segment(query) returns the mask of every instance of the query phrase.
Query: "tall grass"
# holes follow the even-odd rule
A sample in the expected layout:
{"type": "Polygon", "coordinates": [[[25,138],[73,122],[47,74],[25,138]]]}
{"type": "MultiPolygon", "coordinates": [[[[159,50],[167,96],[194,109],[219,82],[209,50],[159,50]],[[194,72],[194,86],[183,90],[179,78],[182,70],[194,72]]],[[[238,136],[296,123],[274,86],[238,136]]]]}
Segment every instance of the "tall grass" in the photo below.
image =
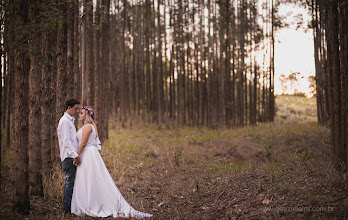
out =
{"type": "Polygon", "coordinates": [[[291,121],[304,122],[317,122],[317,106],[315,97],[309,98],[302,96],[283,95],[279,95],[275,97],[276,109],[276,121],[282,123],[291,121]]]}

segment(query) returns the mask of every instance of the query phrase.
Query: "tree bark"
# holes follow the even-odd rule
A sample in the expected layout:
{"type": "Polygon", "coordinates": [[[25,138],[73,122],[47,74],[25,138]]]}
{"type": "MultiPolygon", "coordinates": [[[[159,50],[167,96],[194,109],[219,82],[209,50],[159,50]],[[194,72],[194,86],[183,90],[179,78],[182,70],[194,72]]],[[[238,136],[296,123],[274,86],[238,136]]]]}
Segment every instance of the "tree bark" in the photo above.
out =
{"type": "Polygon", "coordinates": [[[334,118],[334,145],[336,154],[339,162],[343,162],[343,149],[341,135],[341,122],[342,118],[341,107],[341,90],[340,67],[339,53],[338,36],[338,16],[337,18],[338,12],[337,1],[331,1],[327,4],[329,4],[328,11],[329,12],[328,19],[329,25],[328,38],[330,46],[330,54],[332,63],[332,71],[333,93],[333,108],[333,113],[332,117],[334,118]]]}
{"type": "Polygon", "coordinates": [[[53,35],[47,31],[44,31],[42,39],[42,67],[41,65],[42,87],[43,87],[41,93],[42,100],[41,111],[41,130],[42,162],[42,170],[45,175],[52,169],[51,152],[51,131],[50,133],[51,122],[53,121],[52,114],[52,104],[53,98],[52,93],[53,93],[51,85],[53,80],[54,80],[54,76],[52,66],[52,61],[53,59],[51,51],[53,50],[52,43],[50,37],[53,35]]]}
{"type": "Polygon", "coordinates": [[[274,120],[274,113],[275,115],[274,108],[274,5],[273,0],[271,2],[271,25],[271,39],[270,52],[271,50],[270,57],[270,78],[269,97],[269,119],[272,123],[274,120]]]}
{"type": "Polygon", "coordinates": [[[245,57],[244,49],[245,45],[245,35],[244,28],[245,18],[244,20],[245,15],[245,11],[244,0],[241,1],[240,12],[240,26],[239,24],[240,30],[239,42],[240,44],[240,59],[241,59],[239,68],[238,72],[237,87],[238,87],[237,92],[237,97],[238,107],[237,107],[239,112],[238,116],[239,126],[243,126],[244,124],[244,79],[245,65],[244,61],[245,57]]]}
{"type": "Polygon", "coordinates": [[[347,61],[348,57],[348,36],[347,32],[348,28],[348,7],[347,3],[341,3],[340,8],[340,23],[341,21],[340,31],[341,55],[340,53],[341,62],[341,66],[342,86],[343,90],[342,91],[342,105],[343,103],[342,110],[342,137],[343,153],[345,153],[343,161],[344,161],[346,166],[346,170],[348,170],[348,114],[348,65],[347,61]]]}
{"type": "MultiPolygon", "coordinates": [[[[3,125],[2,123],[4,119],[2,117],[3,113],[3,107],[2,102],[4,91],[4,87],[1,83],[0,87],[1,91],[0,89],[0,189],[2,185],[2,158],[1,160],[2,154],[1,155],[2,148],[2,129],[3,125]]],[[[4,77],[5,79],[5,74],[6,68],[4,68],[5,70],[3,74],[3,65],[1,61],[0,63],[0,77],[2,81],[4,77]]],[[[3,55],[3,45],[4,44],[0,45],[0,53],[4,58],[4,60],[6,60],[5,55],[3,55]]],[[[1,31],[0,35],[0,39],[4,39],[4,35],[2,31],[1,31]]],[[[2,7],[1,5],[0,10],[3,11],[3,6],[2,7]]],[[[2,21],[3,17],[1,17],[1,19],[2,21]]],[[[5,63],[7,61],[3,62],[5,63]]],[[[4,64],[5,67],[6,64],[4,64]]]]}
{"type": "MultiPolygon", "coordinates": [[[[74,93],[73,95],[77,100],[82,101],[82,76],[79,65],[80,53],[80,27],[79,23],[80,23],[79,9],[79,5],[78,1],[73,1],[73,8],[74,26],[73,43],[74,41],[73,50],[73,58],[74,66],[73,70],[74,74],[74,93]]],[[[76,127],[78,122],[78,118],[76,118],[75,123],[76,121],[76,127]]],[[[93,38],[92,41],[90,42],[93,42],[93,38]]],[[[93,37],[93,32],[92,35],[93,37]]]]}
{"type": "Polygon", "coordinates": [[[51,91],[50,104],[50,108],[51,110],[50,115],[51,121],[55,122],[54,123],[50,123],[51,145],[51,160],[52,164],[56,163],[60,163],[60,159],[57,159],[57,155],[59,155],[59,149],[57,135],[57,126],[58,124],[56,108],[57,110],[57,81],[58,77],[57,60],[58,62],[57,56],[58,48],[57,50],[58,41],[57,43],[58,36],[58,32],[57,28],[53,29],[49,34],[49,39],[48,37],[49,43],[48,42],[49,48],[48,47],[49,54],[49,68],[48,73],[49,71],[52,75],[52,79],[49,85],[49,90],[51,91]]]}
{"type": "MultiPolygon", "coordinates": [[[[65,111],[65,104],[67,97],[67,80],[68,82],[67,73],[67,20],[66,15],[68,7],[67,8],[67,3],[63,2],[59,2],[59,10],[61,27],[58,28],[57,37],[57,72],[56,95],[56,113],[55,117],[56,127],[57,129],[59,119],[61,118],[65,111]]],[[[57,147],[55,152],[55,161],[58,162],[59,160],[59,151],[57,147]]]]}
{"type": "Polygon", "coordinates": [[[23,40],[28,38],[27,33],[21,33],[22,28],[29,24],[29,18],[28,14],[29,8],[29,3],[26,1],[15,1],[14,4],[18,4],[19,8],[14,12],[15,18],[15,32],[18,33],[15,38],[15,42],[23,42],[20,46],[14,49],[15,64],[14,84],[15,96],[14,101],[15,105],[14,112],[15,119],[14,132],[16,135],[14,138],[14,155],[16,155],[16,159],[14,165],[14,182],[19,184],[15,184],[15,188],[13,206],[14,211],[23,214],[29,214],[30,207],[28,177],[28,144],[29,146],[28,130],[29,102],[28,104],[29,96],[28,92],[29,88],[29,81],[30,61],[27,53],[28,43],[23,40]]]}
{"type": "MultiPolygon", "coordinates": [[[[41,61],[42,59],[41,52],[38,48],[40,43],[36,37],[29,41],[30,52],[31,54],[31,59],[29,77],[29,111],[30,109],[29,118],[29,182],[31,186],[30,189],[30,195],[43,196],[43,188],[41,167],[42,167],[41,160],[42,162],[41,155],[42,146],[41,137],[41,105],[42,107],[41,98],[42,83],[41,76],[41,61]]],[[[40,21],[38,18],[40,12],[39,9],[39,5],[42,3],[37,1],[30,4],[29,12],[29,16],[30,22],[33,26],[35,32],[40,34],[39,29],[40,21]]],[[[42,39],[42,35],[38,37],[37,35],[38,39],[42,39]]]]}
{"type": "Polygon", "coordinates": [[[100,75],[101,77],[101,82],[100,86],[102,86],[101,95],[102,95],[101,100],[101,105],[98,114],[100,115],[101,123],[98,130],[102,131],[101,136],[102,140],[106,140],[108,137],[108,113],[109,115],[108,108],[108,93],[110,80],[109,79],[110,71],[109,54],[110,24],[110,0],[102,0],[102,11],[103,9],[102,18],[102,27],[101,31],[102,35],[101,40],[101,46],[102,52],[101,52],[103,63],[100,75]]]}
{"type": "MultiPolygon", "coordinates": [[[[94,54],[96,53],[94,45],[95,41],[93,39],[93,5],[93,0],[86,0],[84,1],[85,5],[86,24],[85,28],[86,36],[86,49],[85,47],[86,53],[86,71],[85,75],[87,79],[86,82],[86,87],[87,85],[86,92],[87,96],[86,101],[87,99],[86,105],[88,105],[92,107],[92,108],[96,108],[95,103],[95,76],[97,72],[95,72],[95,61],[94,54]]],[[[100,24],[95,24],[98,25],[100,24]]]]}
{"type": "Polygon", "coordinates": [[[162,120],[163,114],[162,116],[163,103],[162,98],[163,100],[163,80],[162,82],[163,76],[163,72],[162,53],[162,43],[161,26],[160,11],[160,7],[161,1],[159,0],[158,2],[157,15],[158,35],[158,65],[157,84],[157,98],[158,124],[159,129],[163,128],[162,127],[162,120]]]}
{"type": "Polygon", "coordinates": [[[146,99],[147,111],[148,121],[150,124],[151,114],[151,91],[150,84],[151,80],[150,67],[150,45],[151,28],[150,24],[151,18],[151,5],[149,0],[146,0],[146,4],[145,21],[145,37],[146,57],[146,61],[145,59],[146,65],[146,81],[145,85],[146,95],[146,99]]]}
{"type": "Polygon", "coordinates": [[[67,40],[67,66],[66,70],[67,78],[67,99],[72,98],[73,98],[75,93],[74,76],[75,75],[74,70],[74,18],[73,1],[75,0],[71,0],[67,2],[67,15],[63,15],[67,17],[67,33],[66,38],[67,36],[66,42],[67,40]]]}

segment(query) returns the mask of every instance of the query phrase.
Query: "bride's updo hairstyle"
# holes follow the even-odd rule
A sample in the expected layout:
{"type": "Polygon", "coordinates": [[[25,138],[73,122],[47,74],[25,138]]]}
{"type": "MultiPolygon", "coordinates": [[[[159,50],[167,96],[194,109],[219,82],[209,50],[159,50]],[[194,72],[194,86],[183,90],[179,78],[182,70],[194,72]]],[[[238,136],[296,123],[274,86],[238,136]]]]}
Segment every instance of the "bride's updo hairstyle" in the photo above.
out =
{"type": "Polygon", "coordinates": [[[84,123],[85,125],[88,124],[92,124],[94,126],[97,137],[98,137],[98,134],[96,125],[94,121],[94,110],[90,107],[86,106],[82,106],[81,109],[84,109],[86,113],[86,115],[84,123]]]}

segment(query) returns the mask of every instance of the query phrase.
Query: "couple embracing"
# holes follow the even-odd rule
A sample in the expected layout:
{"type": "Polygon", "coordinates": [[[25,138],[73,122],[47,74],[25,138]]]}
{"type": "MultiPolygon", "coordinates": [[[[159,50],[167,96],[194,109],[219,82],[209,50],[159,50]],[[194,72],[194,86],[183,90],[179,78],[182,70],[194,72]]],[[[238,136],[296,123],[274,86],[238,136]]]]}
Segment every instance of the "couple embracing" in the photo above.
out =
{"type": "Polygon", "coordinates": [[[63,202],[63,208],[64,212],[74,214],[79,216],[86,215],[96,217],[135,217],[137,218],[150,217],[153,215],[134,210],[124,198],[116,186],[103,161],[99,152],[101,145],[98,135],[97,128],[94,122],[94,110],[87,106],[80,106],[80,101],[73,99],[69,99],[66,103],[66,111],[60,120],[57,129],[62,167],[66,175],[65,178],[63,202]],[[75,117],[79,112],[79,120],[84,125],[77,133],[74,123],[75,117]]]}

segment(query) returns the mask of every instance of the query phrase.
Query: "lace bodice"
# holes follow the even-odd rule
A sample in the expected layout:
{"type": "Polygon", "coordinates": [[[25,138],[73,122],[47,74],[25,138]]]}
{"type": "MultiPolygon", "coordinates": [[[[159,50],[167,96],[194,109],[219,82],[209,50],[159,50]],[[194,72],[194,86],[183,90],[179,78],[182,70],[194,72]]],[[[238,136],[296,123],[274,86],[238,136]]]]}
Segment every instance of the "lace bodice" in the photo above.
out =
{"type": "Polygon", "coordinates": [[[77,137],[79,145],[81,144],[82,138],[82,132],[84,127],[87,126],[92,126],[92,131],[89,136],[87,143],[86,142],[86,147],[89,146],[94,146],[98,148],[98,150],[101,150],[101,143],[99,139],[96,134],[94,126],[90,124],[86,125],[84,125],[77,133],[77,137]]]}

